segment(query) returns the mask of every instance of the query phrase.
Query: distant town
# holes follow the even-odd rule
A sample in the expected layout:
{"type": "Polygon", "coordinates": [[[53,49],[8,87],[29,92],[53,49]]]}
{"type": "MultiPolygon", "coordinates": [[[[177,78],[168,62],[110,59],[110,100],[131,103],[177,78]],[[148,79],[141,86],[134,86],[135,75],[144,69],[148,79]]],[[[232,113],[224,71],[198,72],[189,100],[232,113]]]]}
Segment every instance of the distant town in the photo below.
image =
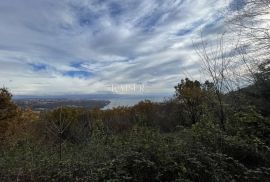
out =
{"type": "Polygon", "coordinates": [[[111,102],[107,100],[102,100],[82,99],[68,99],[60,98],[62,99],[56,98],[24,98],[22,99],[18,99],[14,100],[15,104],[21,108],[24,109],[31,109],[34,111],[39,112],[48,110],[52,110],[63,106],[65,107],[78,108],[92,109],[97,108],[102,108],[106,106],[111,102]]]}

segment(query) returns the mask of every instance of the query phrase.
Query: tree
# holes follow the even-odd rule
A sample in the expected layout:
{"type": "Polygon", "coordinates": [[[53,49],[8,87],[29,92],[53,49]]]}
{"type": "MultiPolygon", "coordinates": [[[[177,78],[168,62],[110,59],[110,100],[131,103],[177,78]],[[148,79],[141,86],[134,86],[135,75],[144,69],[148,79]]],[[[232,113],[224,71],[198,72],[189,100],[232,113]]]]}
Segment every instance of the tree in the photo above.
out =
{"type": "Polygon", "coordinates": [[[51,137],[55,137],[58,145],[59,159],[60,160],[62,160],[62,146],[64,142],[65,142],[67,138],[66,133],[68,130],[71,124],[73,117],[71,120],[70,115],[70,114],[67,109],[63,109],[65,110],[63,112],[62,106],[61,108],[45,114],[44,118],[42,119],[45,119],[46,127],[46,131],[47,131],[53,136],[51,137]]]}
{"type": "Polygon", "coordinates": [[[270,42],[270,0],[242,0],[240,4],[234,3],[234,9],[238,11],[232,11],[229,22],[233,29],[237,34],[239,42],[236,46],[236,48],[240,56],[240,63],[246,68],[243,77],[246,77],[246,80],[249,80],[250,86],[251,89],[245,89],[249,91],[248,95],[253,95],[257,98],[262,99],[265,104],[270,103],[270,99],[269,95],[270,91],[270,60],[269,54],[270,42]]]}
{"type": "Polygon", "coordinates": [[[213,99],[217,100],[217,107],[219,111],[219,120],[221,128],[225,130],[226,113],[224,103],[224,93],[228,93],[234,90],[240,88],[241,84],[238,79],[238,67],[237,62],[235,59],[235,51],[231,50],[231,46],[225,47],[224,37],[225,39],[225,32],[217,41],[216,46],[209,46],[207,42],[202,39],[201,43],[195,48],[200,58],[201,65],[202,69],[206,74],[208,80],[209,78],[212,84],[212,88],[214,95],[213,99]]]}
{"type": "Polygon", "coordinates": [[[243,0],[239,2],[241,3],[234,3],[232,9],[237,10],[232,12],[232,17],[230,20],[234,26],[235,25],[237,26],[233,28],[238,28],[241,36],[245,39],[242,39],[243,43],[252,45],[254,49],[255,50],[259,50],[261,49],[266,50],[270,48],[270,26],[269,28],[270,13],[269,8],[270,10],[270,0],[243,0]]]}
{"type": "Polygon", "coordinates": [[[6,120],[6,119],[14,117],[16,114],[17,107],[16,106],[11,100],[12,98],[12,94],[6,89],[8,88],[0,88],[0,121],[2,120],[6,120]]]}
{"type": "Polygon", "coordinates": [[[181,80],[181,84],[180,82],[176,87],[175,85],[175,95],[177,100],[184,105],[188,116],[191,120],[192,124],[194,124],[199,121],[202,114],[203,113],[202,110],[203,101],[205,96],[205,93],[200,82],[196,80],[195,81],[189,80],[187,77],[185,80],[181,80]]]}
{"type": "Polygon", "coordinates": [[[0,140],[3,139],[4,136],[6,131],[8,128],[9,123],[17,114],[17,106],[11,101],[12,97],[12,95],[8,90],[7,88],[0,88],[0,140]]]}
{"type": "Polygon", "coordinates": [[[256,82],[264,82],[264,77],[260,74],[256,74],[261,72],[261,66],[269,63],[270,33],[270,0],[241,0],[240,3],[233,3],[233,9],[238,11],[231,11],[231,16],[229,16],[229,23],[232,27],[233,32],[236,32],[238,41],[236,47],[241,59],[240,59],[243,66],[245,66],[247,72],[249,73],[247,78],[252,85],[256,82]]]}
{"type": "Polygon", "coordinates": [[[270,95],[269,97],[270,89],[270,60],[266,60],[266,61],[259,65],[259,71],[256,75],[255,86],[256,84],[258,89],[259,87],[259,92],[262,97],[267,101],[270,103],[270,95]]]}

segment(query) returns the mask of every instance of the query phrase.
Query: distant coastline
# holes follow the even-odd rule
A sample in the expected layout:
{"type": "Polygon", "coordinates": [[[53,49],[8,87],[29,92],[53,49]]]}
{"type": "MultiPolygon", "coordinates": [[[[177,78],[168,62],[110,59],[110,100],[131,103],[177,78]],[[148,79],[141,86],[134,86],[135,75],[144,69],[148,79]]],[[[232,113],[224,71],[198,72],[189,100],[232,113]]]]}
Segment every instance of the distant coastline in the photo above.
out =
{"type": "Polygon", "coordinates": [[[20,107],[24,109],[26,108],[30,108],[36,111],[51,110],[62,106],[66,107],[83,108],[90,109],[97,108],[105,110],[107,109],[111,109],[115,107],[126,106],[132,106],[140,102],[140,101],[149,100],[153,102],[161,102],[168,98],[169,98],[169,94],[144,95],[129,95],[107,94],[89,94],[87,95],[70,95],[52,96],[54,95],[46,96],[24,95],[20,95],[14,96],[13,101],[20,107]]]}

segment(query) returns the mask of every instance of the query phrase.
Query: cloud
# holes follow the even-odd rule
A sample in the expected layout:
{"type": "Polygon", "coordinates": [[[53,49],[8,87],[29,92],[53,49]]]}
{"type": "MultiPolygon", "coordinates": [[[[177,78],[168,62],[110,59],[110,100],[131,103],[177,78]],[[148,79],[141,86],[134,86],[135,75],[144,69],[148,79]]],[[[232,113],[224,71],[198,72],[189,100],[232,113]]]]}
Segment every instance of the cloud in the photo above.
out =
{"type": "Polygon", "coordinates": [[[220,12],[229,6],[232,0],[225,1],[217,0],[170,0],[166,1],[152,0],[128,0],[124,1],[116,0],[101,1],[97,0],[65,0],[61,1],[49,0],[13,0],[0,2],[0,84],[7,86],[16,94],[31,94],[82,93],[87,93],[107,90],[105,86],[109,84],[134,83],[149,83],[148,92],[172,92],[173,88],[184,74],[189,73],[196,78],[200,78],[198,58],[193,49],[192,43],[199,42],[201,33],[205,35],[206,39],[212,40],[212,35],[224,31],[223,17],[220,12]]]}

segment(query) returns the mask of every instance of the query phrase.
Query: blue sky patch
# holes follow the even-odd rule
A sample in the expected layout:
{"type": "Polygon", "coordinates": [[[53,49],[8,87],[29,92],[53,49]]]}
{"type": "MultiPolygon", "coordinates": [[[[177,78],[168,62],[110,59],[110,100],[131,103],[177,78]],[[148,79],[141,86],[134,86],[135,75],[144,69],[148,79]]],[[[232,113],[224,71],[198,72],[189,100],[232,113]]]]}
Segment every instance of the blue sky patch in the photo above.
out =
{"type": "Polygon", "coordinates": [[[240,10],[244,8],[246,4],[246,0],[233,0],[230,4],[229,6],[230,10],[235,11],[236,11],[240,10]]]}
{"type": "Polygon", "coordinates": [[[190,27],[186,28],[184,28],[180,30],[175,34],[178,36],[185,36],[191,33],[197,28],[201,25],[202,25],[203,21],[201,20],[197,20],[199,21],[194,21],[196,22],[192,23],[190,27]]]}
{"type": "Polygon", "coordinates": [[[65,76],[75,78],[88,79],[92,77],[90,76],[94,75],[90,72],[84,71],[67,71],[62,74],[65,76]]]}
{"type": "Polygon", "coordinates": [[[35,63],[30,63],[32,64],[28,64],[32,67],[32,70],[37,72],[46,70],[47,69],[47,65],[43,64],[35,63]]]}
{"type": "Polygon", "coordinates": [[[115,2],[111,2],[109,5],[109,9],[111,17],[112,16],[116,16],[121,15],[124,10],[121,6],[121,3],[123,2],[118,3],[120,2],[117,3],[115,2]]]}
{"type": "Polygon", "coordinates": [[[82,65],[84,62],[74,62],[69,65],[74,68],[81,69],[83,68],[82,65]]]}
{"type": "Polygon", "coordinates": [[[193,28],[189,28],[187,29],[183,29],[179,30],[177,34],[175,35],[180,36],[184,36],[192,32],[193,30],[193,28]]]}

